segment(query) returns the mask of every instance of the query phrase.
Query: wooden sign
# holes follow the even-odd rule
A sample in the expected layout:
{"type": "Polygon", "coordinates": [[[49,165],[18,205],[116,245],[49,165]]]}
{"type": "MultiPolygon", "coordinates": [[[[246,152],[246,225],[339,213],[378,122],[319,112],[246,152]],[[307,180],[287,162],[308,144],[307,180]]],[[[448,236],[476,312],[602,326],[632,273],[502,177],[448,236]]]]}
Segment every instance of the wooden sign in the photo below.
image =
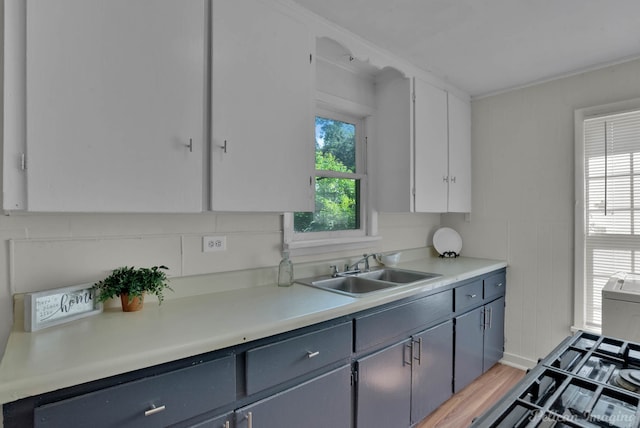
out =
{"type": "Polygon", "coordinates": [[[80,285],[33,293],[26,293],[24,301],[25,323],[25,331],[36,331],[48,327],[65,323],[102,312],[102,304],[96,302],[95,293],[91,284],[80,285]]]}

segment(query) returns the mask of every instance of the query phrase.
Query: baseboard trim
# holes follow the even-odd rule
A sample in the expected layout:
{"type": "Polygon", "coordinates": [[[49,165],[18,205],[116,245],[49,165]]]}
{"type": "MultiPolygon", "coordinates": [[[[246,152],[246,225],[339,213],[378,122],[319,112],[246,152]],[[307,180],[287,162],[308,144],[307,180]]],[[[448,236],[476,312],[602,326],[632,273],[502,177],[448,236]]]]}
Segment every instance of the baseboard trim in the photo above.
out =
{"type": "Polygon", "coordinates": [[[532,360],[518,355],[508,353],[504,353],[503,357],[500,361],[500,363],[519,369],[523,370],[527,370],[532,368],[537,365],[537,361],[532,360]]]}

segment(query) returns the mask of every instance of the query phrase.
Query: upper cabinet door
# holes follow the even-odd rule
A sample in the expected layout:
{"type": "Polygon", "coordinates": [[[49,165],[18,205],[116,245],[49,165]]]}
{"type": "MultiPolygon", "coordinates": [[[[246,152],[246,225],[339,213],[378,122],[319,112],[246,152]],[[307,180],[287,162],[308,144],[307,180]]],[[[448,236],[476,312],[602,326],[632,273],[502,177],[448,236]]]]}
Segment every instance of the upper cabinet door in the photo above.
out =
{"type": "Polygon", "coordinates": [[[368,152],[370,159],[369,177],[373,198],[373,205],[379,212],[412,212],[414,203],[413,188],[414,167],[413,158],[413,124],[411,94],[411,82],[409,78],[400,77],[381,80],[376,82],[376,94],[375,137],[369,141],[368,152]]]}
{"type": "Polygon", "coordinates": [[[449,185],[448,212],[462,212],[466,213],[471,211],[471,137],[470,133],[471,123],[471,118],[470,103],[461,99],[450,93],[449,92],[448,97],[449,119],[449,185]]]}
{"type": "Polygon", "coordinates": [[[313,91],[312,37],[308,28],[272,3],[259,0],[213,0],[212,61],[212,157],[211,209],[218,211],[313,211],[314,125],[312,109],[313,91]]]}
{"type": "Polygon", "coordinates": [[[26,90],[27,210],[32,211],[105,212],[198,212],[203,210],[203,138],[205,130],[206,12],[204,0],[43,0],[27,2],[26,21],[26,90]]]}
{"type": "Polygon", "coordinates": [[[414,160],[415,212],[447,212],[448,172],[448,140],[447,95],[446,91],[435,87],[415,77],[414,82],[414,125],[415,129],[414,144],[414,160]]]}

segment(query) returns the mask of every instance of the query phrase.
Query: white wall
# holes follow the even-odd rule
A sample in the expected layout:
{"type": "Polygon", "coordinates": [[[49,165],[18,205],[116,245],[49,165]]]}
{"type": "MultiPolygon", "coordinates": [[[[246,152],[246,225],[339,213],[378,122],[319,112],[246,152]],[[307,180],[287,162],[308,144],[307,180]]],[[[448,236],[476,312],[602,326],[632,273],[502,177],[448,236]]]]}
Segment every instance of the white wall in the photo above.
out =
{"type": "Polygon", "coordinates": [[[573,115],[575,109],[640,97],[640,61],[634,61],[472,101],[472,213],[467,223],[463,215],[445,215],[442,222],[456,228],[464,239],[463,255],[507,260],[509,264],[507,281],[506,346],[507,358],[516,363],[533,364],[537,358],[545,355],[563,338],[570,334],[573,305],[574,123],[573,115]]]}
{"type": "MultiPolygon", "coordinates": [[[[162,264],[169,266],[171,276],[185,276],[275,266],[279,263],[282,238],[281,216],[277,214],[224,214],[205,213],[188,215],[116,214],[21,215],[0,216],[0,285],[0,355],[4,353],[5,343],[12,325],[12,295],[77,284],[90,283],[102,278],[113,268],[124,265],[147,266],[162,264]],[[201,237],[209,234],[222,234],[227,236],[228,251],[223,253],[202,253],[201,248],[201,237]]],[[[406,214],[398,215],[382,215],[379,219],[379,230],[384,239],[365,251],[389,251],[397,249],[424,247],[441,218],[437,215],[406,214]]],[[[357,255],[360,251],[347,253],[325,254],[314,257],[294,258],[293,262],[320,260],[357,255]]]]}

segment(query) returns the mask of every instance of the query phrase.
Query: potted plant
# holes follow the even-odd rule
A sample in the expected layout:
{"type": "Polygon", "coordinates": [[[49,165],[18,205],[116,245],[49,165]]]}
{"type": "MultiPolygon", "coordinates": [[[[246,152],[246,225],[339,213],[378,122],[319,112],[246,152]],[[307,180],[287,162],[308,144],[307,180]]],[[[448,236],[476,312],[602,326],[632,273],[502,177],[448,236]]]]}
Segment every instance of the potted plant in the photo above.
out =
{"type": "Polygon", "coordinates": [[[168,280],[164,270],[168,270],[167,266],[162,265],[149,268],[121,267],[114,270],[109,276],[102,280],[95,283],[93,287],[97,293],[97,301],[102,302],[120,296],[123,311],[128,312],[142,310],[144,295],[146,293],[156,295],[160,305],[164,299],[163,292],[165,288],[174,291],[168,284],[168,280]]]}

